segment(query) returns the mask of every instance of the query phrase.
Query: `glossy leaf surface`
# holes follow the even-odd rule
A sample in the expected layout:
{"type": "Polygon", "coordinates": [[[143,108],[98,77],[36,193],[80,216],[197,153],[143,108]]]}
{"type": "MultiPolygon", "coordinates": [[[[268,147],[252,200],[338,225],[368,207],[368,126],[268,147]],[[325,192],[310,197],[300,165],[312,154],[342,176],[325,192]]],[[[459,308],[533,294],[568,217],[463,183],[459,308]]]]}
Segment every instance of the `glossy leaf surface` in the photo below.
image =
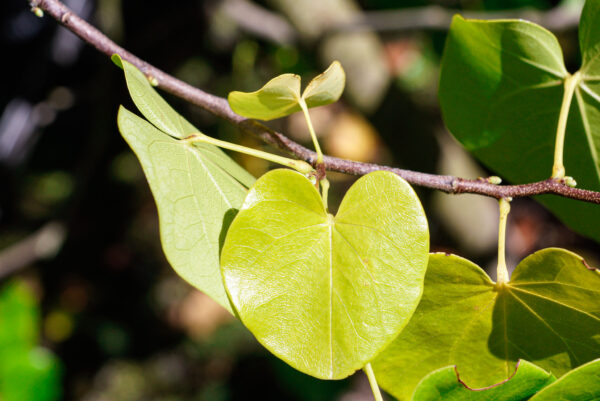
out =
{"type": "Polygon", "coordinates": [[[428,257],[428,227],[422,207],[412,188],[401,178],[389,172],[375,172],[360,178],[347,192],[335,217],[326,212],[319,194],[307,178],[292,170],[274,170],[262,176],[250,190],[243,205],[228,231],[221,258],[224,281],[231,300],[242,321],[266,348],[298,370],[319,378],[341,379],[361,368],[392,340],[407,323],[421,296],[424,275],[428,257]]]}
{"type": "Polygon", "coordinates": [[[502,287],[496,287],[482,269],[468,260],[453,255],[432,254],[429,259],[423,298],[409,324],[387,349],[383,351],[373,364],[378,380],[384,389],[401,400],[408,400],[418,382],[431,371],[450,365],[456,365],[463,381],[471,388],[487,387],[510,377],[518,359],[527,359],[558,377],[578,366],[600,356],[600,275],[597,270],[588,268],[584,260],[575,254],[562,249],[550,248],[531,254],[517,266],[509,283],[502,287]]]}
{"type": "Polygon", "coordinates": [[[513,375],[509,379],[486,388],[473,389],[465,385],[461,380],[459,374],[454,366],[445,367],[428,374],[418,385],[411,401],[436,401],[440,400],[449,401],[519,401],[526,400],[540,390],[556,380],[552,374],[547,372],[533,364],[520,359],[513,375]]]}
{"type": "MultiPolygon", "coordinates": [[[[444,121],[452,134],[481,161],[508,181],[518,184],[542,180],[551,177],[557,127],[564,91],[564,81],[568,74],[564,64],[561,48],[553,34],[538,25],[525,21],[510,20],[490,21],[466,20],[456,15],[451,26],[442,62],[439,95],[444,121]]],[[[600,191],[600,63],[598,59],[599,38],[597,18],[599,6],[598,1],[588,1],[584,9],[580,29],[580,39],[584,62],[581,71],[581,80],[576,87],[568,117],[564,154],[566,173],[577,180],[579,188],[600,191]]],[[[584,235],[600,240],[600,215],[596,206],[554,196],[542,196],[537,198],[564,222],[584,235]]]]}
{"type": "Polygon", "coordinates": [[[309,108],[330,104],[338,100],[343,91],[345,83],[345,74],[339,62],[334,61],[326,71],[316,77],[310,82],[301,96],[301,80],[299,76],[294,74],[284,74],[274,78],[268,82],[260,89],[254,92],[244,92],[234,91],[229,94],[228,99],[230,106],[234,112],[248,118],[264,120],[270,120],[286,116],[301,110],[300,99],[304,99],[309,108]]]}
{"type": "Polygon", "coordinates": [[[215,161],[221,158],[221,150],[213,154],[213,147],[196,146],[173,138],[139,117],[121,107],[118,118],[120,132],[136,154],[143,168],[158,208],[162,246],[168,260],[177,273],[188,282],[210,296],[226,308],[231,311],[223,285],[219,268],[219,257],[220,247],[228,226],[247,193],[246,187],[215,161]]]}
{"type": "Polygon", "coordinates": [[[600,399],[600,360],[596,360],[583,365],[568,373],[551,385],[545,388],[529,400],[533,401],[594,401],[600,399]]]}

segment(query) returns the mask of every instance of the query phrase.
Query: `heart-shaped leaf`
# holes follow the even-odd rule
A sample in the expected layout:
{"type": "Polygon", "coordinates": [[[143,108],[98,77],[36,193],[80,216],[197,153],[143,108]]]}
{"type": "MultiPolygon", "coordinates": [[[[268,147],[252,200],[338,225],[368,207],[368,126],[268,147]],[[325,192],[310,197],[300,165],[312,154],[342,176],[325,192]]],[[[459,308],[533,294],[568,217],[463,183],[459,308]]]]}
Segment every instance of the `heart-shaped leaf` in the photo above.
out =
{"type": "MultiPolygon", "coordinates": [[[[442,62],[439,95],[443,117],[450,132],[483,163],[512,183],[526,183],[550,178],[552,172],[557,126],[563,98],[565,80],[569,77],[558,41],[548,30],[529,22],[513,20],[488,21],[468,20],[456,15],[451,25],[442,62]]],[[[567,174],[574,177],[581,188],[600,191],[600,27],[600,1],[586,1],[580,26],[580,42],[583,59],[582,69],[576,74],[574,93],[568,115],[564,152],[564,163],[567,174]]],[[[537,198],[565,223],[582,234],[600,241],[600,214],[596,205],[583,203],[560,197],[547,195],[537,198]]]]}
{"type": "Polygon", "coordinates": [[[579,367],[563,376],[557,381],[545,388],[530,399],[530,401],[595,401],[600,399],[600,360],[595,360],[579,367]]]}
{"type": "Polygon", "coordinates": [[[517,266],[509,283],[502,286],[495,285],[481,268],[469,261],[454,255],[438,254],[430,255],[423,297],[413,317],[407,326],[388,348],[383,351],[373,364],[378,380],[384,389],[401,400],[408,400],[418,382],[431,371],[450,365],[456,365],[463,381],[471,388],[482,388],[509,378],[518,359],[527,359],[557,376],[561,376],[573,368],[600,356],[600,275],[597,270],[589,268],[582,258],[566,250],[550,248],[531,254],[517,266]]]}
{"type": "Polygon", "coordinates": [[[298,370],[319,378],[341,379],[361,368],[389,343],[406,324],[420,299],[427,260],[428,240],[427,221],[420,203],[412,188],[401,178],[389,172],[374,172],[359,179],[346,194],[335,217],[326,212],[319,194],[307,178],[297,172],[279,169],[264,174],[250,190],[243,205],[228,231],[221,257],[222,270],[226,288],[233,306],[243,322],[266,348],[298,370]]]}
{"type": "Polygon", "coordinates": [[[535,365],[524,360],[520,360],[517,364],[515,372],[509,379],[486,388],[475,389],[467,387],[462,381],[455,366],[449,366],[432,372],[423,378],[415,390],[412,401],[461,401],[465,400],[474,401],[519,401],[526,400],[536,393],[556,380],[554,376],[535,365]]]}
{"type": "Polygon", "coordinates": [[[158,208],[162,246],[166,256],[174,270],[184,279],[192,285],[209,295],[227,309],[231,310],[222,282],[219,266],[219,258],[220,246],[228,226],[247,193],[246,187],[215,162],[213,157],[220,159],[221,154],[211,155],[212,149],[208,147],[198,147],[188,143],[174,139],[139,117],[121,107],[118,116],[118,125],[121,133],[136,154],[143,168],[158,208]]]}
{"type": "Polygon", "coordinates": [[[300,95],[301,84],[299,76],[294,74],[284,74],[272,79],[257,91],[248,93],[236,91],[231,92],[228,96],[230,106],[234,112],[248,118],[264,120],[270,120],[286,116],[301,110],[300,101],[304,100],[309,108],[330,104],[338,100],[343,91],[345,83],[345,74],[339,62],[334,61],[327,70],[313,79],[309,84],[302,95],[300,95]]]}
{"type": "Polygon", "coordinates": [[[124,70],[128,89],[136,105],[151,124],[121,107],[119,111],[118,122],[120,132],[136,154],[144,170],[158,208],[162,246],[169,263],[184,280],[210,296],[231,312],[230,306],[222,282],[219,265],[219,251],[228,226],[246,195],[246,189],[256,181],[250,174],[215,146],[203,143],[192,145],[173,138],[184,138],[199,131],[168,105],[164,99],[153,89],[145,75],[134,66],[114,54],[113,61],[124,70]]]}

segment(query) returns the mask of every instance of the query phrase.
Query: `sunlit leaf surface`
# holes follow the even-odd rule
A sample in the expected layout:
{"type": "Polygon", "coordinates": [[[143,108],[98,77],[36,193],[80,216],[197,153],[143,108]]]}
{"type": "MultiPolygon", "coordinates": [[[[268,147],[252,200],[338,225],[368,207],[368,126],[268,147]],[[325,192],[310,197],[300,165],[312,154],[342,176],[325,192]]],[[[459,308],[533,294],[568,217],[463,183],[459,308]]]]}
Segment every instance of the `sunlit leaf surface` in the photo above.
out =
{"type": "Polygon", "coordinates": [[[390,346],[381,353],[374,363],[374,368],[382,387],[401,400],[408,400],[419,381],[431,371],[450,365],[456,365],[463,382],[473,388],[486,387],[511,377],[518,359],[527,359],[558,377],[578,366],[600,356],[600,275],[597,270],[589,268],[582,258],[566,250],[550,248],[531,254],[517,266],[509,283],[500,287],[496,286],[479,266],[458,256],[442,254],[432,254],[429,259],[423,298],[409,324],[390,346]]]}
{"type": "MultiPolygon", "coordinates": [[[[466,20],[456,15],[451,26],[442,62],[439,95],[444,120],[451,133],[481,161],[504,178],[514,183],[525,183],[546,179],[551,176],[558,119],[563,98],[565,79],[568,75],[559,43],[552,33],[537,25],[526,21],[509,20],[491,21],[466,20]]],[[[600,26],[598,20],[600,1],[587,1],[582,16],[579,35],[583,61],[580,73],[580,80],[575,90],[568,117],[564,154],[564,163],[567,175],[575,177],[579,188],[600,191],[600,26]]],[[[570,227],[589,237],[600,240],[600,216],[597,206],[555,196],[541,196],[537,198],[570,227]]]]}
{"type": "Polygon", "coordinates": [[[594,401],[600,399],[600,360],[595,360],[579,367],[563,376],[557,381],[551,385],[545,388],[529,400],[534,401],[594,401]]]}
{"type": "Polygon", "coordinates": [[[246,187],[227,172],[209,156],[213,150],[209,147],[198,147],[173,138],[122,107],[119,112],[118,123],[121,133],[136,154],[143,168],[157,205],[159,215],[162,246],[169,262],[181,277],[197,288],[209,295],[227,309],[231,310],[222,282],[219,267],[219,257],[220,247],[228,226],[240,206],[246,194],[246,187]]]}
{"type": "Polygon", "coordinates": [[[299,76],[294,74],[283,74],[270,80],[260,89],[254,92],[244,92],[234,91],[229,94],[228,99],[230,106],[234,112],[248,118],[264,120],[270,120],[286,116],[301,110],[299,103],[302,97],[309,108],[330,104],[338,100],[342,93],[345,85],[345,73],[339,62],[334,61],[326,71],[316,77],[310,82],[301,96],[301,81],[299,76]]]}
{"type": "Polygon", "coordinates": [[[335,217],[326,212],[319,194],[307,178],[291,170],[274,170],[261,177],[251,189],[240,211],[228,231],[222,254],[222,271],[230,298],[242,321],[265,347],[297,369],[318,378],[341,379],[361,368],[389,343],[406,324],[421,297],[423,281],[428,255],[428,228],[421,204],[410,186],[398,176],[388,172],[375,172],[361,178],[349,189],[335,217]]]}

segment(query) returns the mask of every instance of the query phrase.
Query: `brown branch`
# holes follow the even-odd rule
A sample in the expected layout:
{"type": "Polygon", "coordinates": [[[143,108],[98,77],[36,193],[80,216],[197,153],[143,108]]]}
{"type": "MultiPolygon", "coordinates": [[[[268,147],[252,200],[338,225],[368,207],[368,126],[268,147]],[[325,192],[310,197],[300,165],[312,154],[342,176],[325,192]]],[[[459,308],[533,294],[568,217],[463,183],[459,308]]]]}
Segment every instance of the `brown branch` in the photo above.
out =
{"type": "MultiPolygon", "coordinates": [[[[74,14],[58,0],[33,0],[31,6],[40,8],[53,17],[61,24],[100,51],[108,56],[116,53],[140,69],[143,73],[157,81],[160,88],[172,94],[188,101],[236,125],[243,131],[254,135],[274,146],[314,165],[316,158],[315,153],[283,135],[253,120],[249,120],[233,112],[225,99],[205,92],[171,76],[144,61],[117,45],[98,30],[74,14]]],[[[572,188],[561,182],[550,179],[538,182],[520,185],[509,185],[501,186],[489,183],[485,180],[470,180],[452,176],[429,174],[374,164],[351,161],[325,155],[324,163],[327,170],[357,175],[363,175],[376,170],[386,170],[396,173],[412,184],[439,190],[451,194],[472,193],[496,198],[511,197],[526,197],[542,194],[552,194],[593,203],[600,204],[600,192],[572,188]]]]}

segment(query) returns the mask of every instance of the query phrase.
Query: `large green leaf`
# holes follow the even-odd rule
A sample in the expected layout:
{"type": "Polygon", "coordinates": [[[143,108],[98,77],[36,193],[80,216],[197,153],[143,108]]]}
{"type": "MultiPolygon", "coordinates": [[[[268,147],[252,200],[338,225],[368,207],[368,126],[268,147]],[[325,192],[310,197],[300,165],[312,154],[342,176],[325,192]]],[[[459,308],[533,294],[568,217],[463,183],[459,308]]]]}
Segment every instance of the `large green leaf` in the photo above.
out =
{"type": "MultiPolygon", "coordinates": [[[[439,95],[444,120],[451,133],[482,162],[512,183],[526,183],[545,179],[551,176],[557,127],[564,90],[564,81],[569,75],[564,65],[561,49],[554,35],[543,28],[530,22],[511,20],[489,21],[466,20],[456,15],[451,25],[442,62],[439,95]]],[[[600,96],[599,25],[597,21],[600,5],[599,1],[588,1],[583,11],[580,32],[583,65],[580,74],[581,80],[576,87],[568,118],[564,155],[566,172],[577,180],[579,187],[600,191],[600,96]]],[[[570,227],[589,237],[600,240],[600,213],[597,206],[548,195],[537,198],[570,227]]]]}
{"type": "Polygon", "coordinates": [[[210,296],[226,308],[231,311],[223,285],[219,268],[219,251],[227,228],[242,203],[247,191],[245,186],[237,180],[218,161],[222,158],[221,151],[211,146],[194,145],[173,138],[134,114],[121,107],[118,116],[118,124],[121,133],[136,154],[144,170],[158,208],[162,246],[169,262],[178,274],[188,282],[210,296]]]}
{"type": "Polygon", "coordinates": [[[485,387],[509,378],[518,359],[527,359],[559,377],[573,368],[600,356],[600,275],[597,270],[588,268],[583,258],[566,250],[551,248],[531,254],[517,266],[509,283],[497,287],[481,268],[469,261],[454,255],[434,254],[430,255],[423,297],[410,323],[389,347],[382,352],[373,365],[382,387],[401,400],[408,400],[418,382],[431,371],[450,365],[456,365],[463,381],[471,388],[485,387]]]}
{"type": "Polygon", "coordinates": [[[600,360],[595,360],[584,365],[568,373],[551,385],[545,388],[529,400],[533,401],[595,401],[600,399],[600,360]]]}
{"type": "Polygon", "coordinates": [[[486,388],[475,389],[467,387],[462,381],[455,366],[449,366],[432,372],[423,378],[415,390],[412,401],[436,401],[440,400],[449,401],[517,401],[526,400],[540,390],[556,380],[552,374],[527,361],[520,360],[513,375],[509,379],[486,388]]]}
{"type": "Polygon", "coordinates": [[[335,217],[326,212],[319,193],[306,177],[292,170],[274,170],[261,177],[250,190],[243,205],[228,231],[221,257],[223,275],[228,294],[241,320],[264,346],[298,370],[319,378],[341,379],[361,368],[389,343],[406,324],[421,297],[424,275],[428,257],[428,227],[422,207],[412,188],[401,178],[389,172],[375,172],[360,178],[347,192],[335,217]]]}
{"type": "MultiPolygon", "coordinates": [[[[147,120],[160,130],[175,138],[184,138],[199,131],[172,108],[168,104],[154,89],[150,84],[147,77],[129,62],[122,59],[115,53],[112,57],[113,62],[124,70],[128,90],[137,108],[147,120]]],[[[201,153],[245,186],[250,187],[256,179],[231,159],[217,147],[207,144],[196,144],[201,153]]]]}
{"type": "Polygon", "coordinates": [[[338,100],[343,91],[345,83],[345,74],[339,62],[334,61],[327,70],[313,79],[309,84],[302,95],[300,94],[301,86],[301,80],[299,76],[294,74],[284,74],[274,78],[265,84],[261,89],[251,93],[234,91],[228,95],[228,101],[233,111],[244,117],[263,120],[270,120],[286,116],[301,110],[300,101],[304,100],[309,108],[330,104],[338,100]]]}

